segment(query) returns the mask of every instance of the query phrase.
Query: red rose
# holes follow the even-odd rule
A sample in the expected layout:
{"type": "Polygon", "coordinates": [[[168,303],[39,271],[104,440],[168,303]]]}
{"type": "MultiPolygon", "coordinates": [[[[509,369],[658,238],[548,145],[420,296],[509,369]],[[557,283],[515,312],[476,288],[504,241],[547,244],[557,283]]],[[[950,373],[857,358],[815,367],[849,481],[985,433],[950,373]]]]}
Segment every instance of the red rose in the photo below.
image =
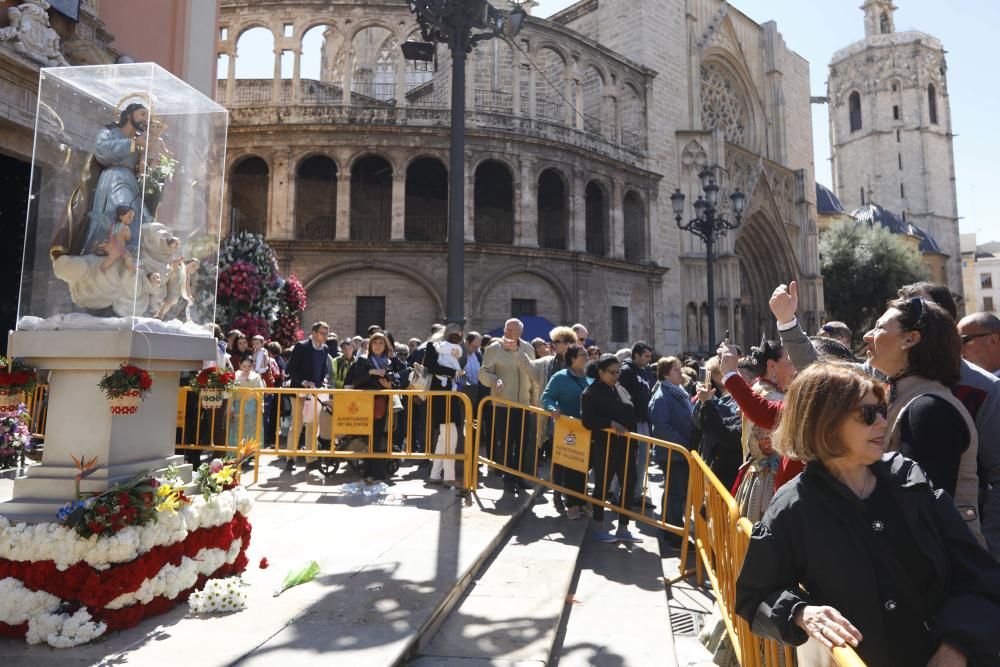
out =
{"type": "Polygon", "coordinates": [[[98,507],[96,511],[99,516],[103,517],[107,515],[110,511],[108,506],[103,504],[98,507]]]}
{"type": "Polygon", "coordinates": [[[119,492],[117,495],[117,500],[119,505],[126,506],[129,504],[130,498],[129,494],[125,492],[119,492]]]}
{"type": "Polygon", "coordinates": [[[270,566],[266,557],[262,557],[259,563],[259,568],[262,569],[266,569],[270,566]]]}
{"type": "Polygon", "coordinates": [[[0,386],[11,386],[13,379],[11,375],[8,371],[4,370],[5,371],[0,371],[0,386]]]}
{"type": "Polygon", "coordinates": [[[139,385],[142,390],[148,390],[152,384],[152,380],[147,374],[140,377],[139,385]]]}

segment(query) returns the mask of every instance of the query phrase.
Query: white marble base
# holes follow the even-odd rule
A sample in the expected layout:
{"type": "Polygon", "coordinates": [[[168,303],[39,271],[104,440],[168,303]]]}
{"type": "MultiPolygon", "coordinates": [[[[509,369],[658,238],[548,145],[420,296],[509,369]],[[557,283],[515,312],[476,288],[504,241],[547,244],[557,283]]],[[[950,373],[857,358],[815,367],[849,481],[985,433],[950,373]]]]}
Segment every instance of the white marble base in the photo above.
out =
{"type": "Polygon", "coordinates": [[[14,480],[13,500],[0,504],[0,514],[13,520],[28,519],[48,513],[50,517],[65,503],[73,498],[76,469],[72,457],[96,457],[99,468],[82,480],[81,491],[101,491],[144,470],[157,470],[184,459],[174,456],[179,378],[181,370],[202,368],[202,359],[215,359],[216,349],[214,339],[165,333],[146,333],[134,331],[19,331],[10,333],[9,352],[41,371],[50,369],[46,431],[42,464],[29,469],[25,475],[14,480]],[[153,385],[135,415],[112,415],[106,398],[97,385],[102,377],[119,366],[125,360],[149,370],[153,375],[153,385]]]}

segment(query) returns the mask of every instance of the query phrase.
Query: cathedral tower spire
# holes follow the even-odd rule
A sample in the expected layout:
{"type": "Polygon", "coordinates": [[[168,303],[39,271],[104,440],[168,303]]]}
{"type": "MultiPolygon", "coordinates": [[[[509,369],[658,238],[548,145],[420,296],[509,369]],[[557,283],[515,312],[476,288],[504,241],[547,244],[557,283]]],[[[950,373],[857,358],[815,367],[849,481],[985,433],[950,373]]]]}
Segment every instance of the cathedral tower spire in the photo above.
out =
{"type": "Polygon", "coordinates": [[[895,32],[893,14],[897,7],[893,4],[891,0],[866,0],[864,5],[860,8],[865,12],[865,33],[866,37],[870,37],[882,34],[889,34],[895,32]]]}

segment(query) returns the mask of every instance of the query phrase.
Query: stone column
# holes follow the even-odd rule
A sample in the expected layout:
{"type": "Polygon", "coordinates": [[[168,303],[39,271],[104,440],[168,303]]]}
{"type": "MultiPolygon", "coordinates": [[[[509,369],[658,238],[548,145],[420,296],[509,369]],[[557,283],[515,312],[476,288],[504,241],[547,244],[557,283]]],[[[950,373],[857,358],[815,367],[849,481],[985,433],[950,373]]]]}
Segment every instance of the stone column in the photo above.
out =
{"type": "Polygon", "coordinates": [[[513,53],[512,88],[512,111],[513,115],[518,116],[522,113],[521,102],[521,89],[522,63],[521,61],[522,57],[521,52],[517,49],[512,49],[513,53]]]}
{"type": "Polygon", "coordinates": [[[351,102],[351,88],[353,76],[354,58],[354,53],[347,44],[347,54],[345,59],[343,76],[342,93],[342,104],[347,107],[351,102]]]}
{"type": "Polygon", "coordinates": [[[624,185],[620,180],[614,179],[612,182],[611,200],[609,209],[610,213],[611,231],[610,256],[616,259],[622,259],[625,257],[624,246],[624,222],[623,207],[624,185]]]}
{"type": "Polygon", "coordinates": [[[406,176],[404,171],[398,170],[393,174],[392,183],[391,206],[391,239],[401,241],[405,239],[405,196],[406,176]]]}
{"type": "Polygon", "coordinates": [[[407,66],[406,64],[408,61],[400,59],[401,66],[397,66],[396,71],[396,76],[395,87],[396,91],[395,95],[397,106],[402,106],[407,103],[406,92],[406,72],[407,66]]]}
{"type": "Polygon", "coordinates": [[[230,106],[234,104],[236,69],[236,52],[235,47],[228,53],[228,67],[226,85],[226,104],[230,106]]]}
{"type": "Polygon", "coordinates": [[[273,167],[271,179],[272,201],[267,225],[266,238],[289,239],[294,238],[293,217],[292,211],[294,204],[290,195],[291,187],[291,149],[286,149],[274,153],[273,167]]]}
{"type": "Polygon", "coordinates": [[[271,99],[271,104],[278,104],[280,101],[280,92],[282,84],[281,71],[281,66],[282,50],[280,46],[275,46],[274,51],[274,62],[272,88],[271,99]]]}
{"type": "Polygon", "coordinates": [[[535,68],[531,67],[529,70],[528,91],[528,107],[527,111],[529,118],[533,119],[537,118],[537,108],[536,104],[537,94],[537,73],[535,68]]]}
{"type": "Polygon", "coordinates": [[[350,239],[350,191],[351,179],[350,172],[347,168],[337,173],[337,197],[336,228],[335,239],[339,241],[350,239]]]}
{"type": "Polygon", "coordinates": [[[582,170],[576,169],[572,173],[569,185],[569,237],[568,249],[573,251],[586,252],[586,209],[585,196],[586,186],[584,181],[585,175],[582,170]]]}
{"type": "Polygon", "coordinates": [[[515,244],[532,247],[538,247],[538,217],[536,197],[537,185],[534,174],[535,170],[535,159],[525,157],[521,159],[520,174],[516,189],[517,200],[515,203],[519,210],[519,214],[515,220],[515,244]]]}
{"type": "Polygon", "coordinates": [[[300,77],[301,55],[301,48],[293,48],[294,59],[291,98],[291,102],[296,103],[299,101],[300,91],[300,77]]]}
{"type": "Polygon", "coordinates": [[[466,167],[465,165],[466,176],[464,186],[465,189],[464,202],[465,219],[463,224],[464,228],[464,238],[466,242],[475,242],[475,211],[474,194],[475,174],[470,170],[471,166],[466,158],[466,167]]]}

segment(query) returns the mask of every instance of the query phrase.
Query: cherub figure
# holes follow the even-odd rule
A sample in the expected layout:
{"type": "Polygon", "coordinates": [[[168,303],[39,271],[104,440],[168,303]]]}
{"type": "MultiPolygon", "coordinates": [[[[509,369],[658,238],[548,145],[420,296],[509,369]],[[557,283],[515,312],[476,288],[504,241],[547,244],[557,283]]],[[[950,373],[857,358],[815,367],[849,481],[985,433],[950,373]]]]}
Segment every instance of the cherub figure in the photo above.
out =
{"type": "Polygon", "coordinates": [[[130,225],[134,218],[135,214],[134,210],[127,206],[119,206],[116,210],[116,221],[111,230],[108,241],[102,243],[99,248],[106,256],[100,265],[101,271],[106,271],[119,261],[123,262],[124,267],[131,272],[136,271],[136,265],[127,246],[132,234],[130,225]]]}

